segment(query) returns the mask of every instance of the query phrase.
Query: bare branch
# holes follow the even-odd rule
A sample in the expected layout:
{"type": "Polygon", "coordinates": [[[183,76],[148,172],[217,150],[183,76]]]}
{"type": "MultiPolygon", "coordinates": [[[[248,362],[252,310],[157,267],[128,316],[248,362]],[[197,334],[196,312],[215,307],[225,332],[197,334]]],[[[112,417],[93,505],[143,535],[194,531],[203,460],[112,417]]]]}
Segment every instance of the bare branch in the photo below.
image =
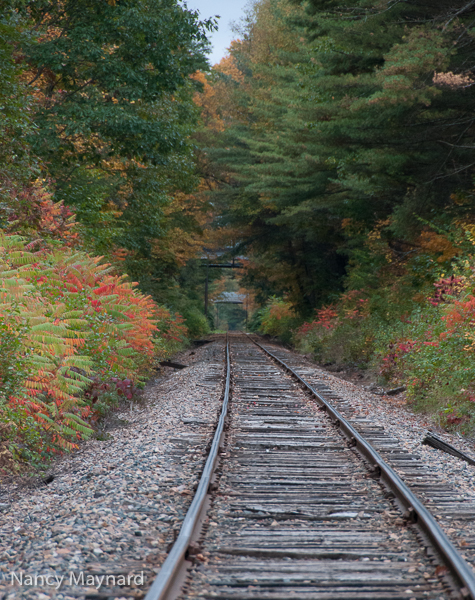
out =
{"type": "Polygon", "coordinates": [[[466,12],[472,8],[475,7],[475,0],[470,0],[464,7],[459,10],[449,19],[444,26],[443,30],[445,30],[451,22],[459,16],[466,12]]]}

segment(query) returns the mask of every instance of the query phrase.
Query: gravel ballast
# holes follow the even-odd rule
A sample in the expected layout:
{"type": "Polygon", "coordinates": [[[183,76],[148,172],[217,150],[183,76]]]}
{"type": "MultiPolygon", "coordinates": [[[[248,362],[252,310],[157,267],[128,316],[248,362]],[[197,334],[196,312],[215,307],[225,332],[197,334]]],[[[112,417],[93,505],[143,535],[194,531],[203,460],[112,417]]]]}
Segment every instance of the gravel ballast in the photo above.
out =
{"type": "MultiPolygon", "coordinates": [[[[224,338],[199,349],[182,354],[178,361],[190,366],[182,370],[167,369],[167,374],[149,383],[141,400],[114,414],[102,440],[92,440],[83,444],[78,452],[60,459],[52,471],[51,482],[0,484],[0,600],[32,599],[36,600],[86,598],[143,598],[178,533],[202,471],[221,405],[224,365],[224,338]]],[[[381,396],[326,371],[300,355],[266,343],[269,349],[285,353],[294,365],[299,364],[309,380],[323,382],[343,400],[354,420],[366,419],[398,440],[400,446],[424,465],[437,485],[447,485],[452,499],[461,505],[475,505],[475,467],[421,443],[430,428],[446,441],[471,456],[475,456],[474,443],[442,431],[424,415],[415,415],[405,406],[401,395],[381,396]]],[[[433,514],[463,556],[475,565],[475,521],[453,517],[440,511],[433,514]]]]}
{"type": "Polygon", "coordinates": [[[38,600],[95,597],[140,598],[153,580],[178,532],[200,476],[220,409],[224,366],[224,342],[216,341],[199,349],[182,354],[179,360],[190,366],[161,377],[148,385],[141,400],[115,414],[103,441],[93,440],[83,443],[78,452],[60,459],[53,469],[54,479],[48,484],[39,481],[36,485],[0,484],[0,600],[29,598],[38,600]]]}
{"type": "MultiPolygon", "coordinates": [[[[305,357],[276,345],[267,343],[262,344],[271,351],[277,351],[281,358],[288,357],[290,365],[310,383],[320,382],[329,387],[345,404],[344,413],[350,421],[360,425],[365,420],[373,426],[381,426],[387,435],[397,439],[400,447],[416,460],[429,475],[435,487],[447,487],[447,510],[431,505],[430,494],[420,495],[417,490],[413,489],[415,493],[431,512],[462,556],[474,566],[475,562],[475,519],[465,517],[463,513],[475,515],[475,467],[458,458],[422,443],[427,432],[431,430],[440,438],[471,457],[475,457],[475,446],[473,441],[448,433],[439,427],[426,415],[413,413],[405,403],[403,395],[390,396],[375,394],[363,387],[334,375],[305,357]],[[461,513],[457,519],[457,510],[461,513]]],[[[407,482],[407,474],[400,470],[389,455],[384,458],[412,488],[417,481],[407,482]]]]}

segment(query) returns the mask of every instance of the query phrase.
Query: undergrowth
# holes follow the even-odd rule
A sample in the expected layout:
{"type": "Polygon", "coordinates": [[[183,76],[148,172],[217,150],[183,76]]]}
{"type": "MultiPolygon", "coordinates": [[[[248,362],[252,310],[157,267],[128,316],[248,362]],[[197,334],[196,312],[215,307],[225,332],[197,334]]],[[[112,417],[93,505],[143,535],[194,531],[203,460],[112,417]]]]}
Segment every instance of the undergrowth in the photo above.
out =
{"type": "Polygon", "coordinates": [[[294,309],[285,299],[272,299],[256,317],[255,329],[263,333],[271,333],[287,343],[290,339],[298,350],[311,355],[322,364],[368,370],[384,386],[405,386],[407,402],[414,410],[432,414],[433,418],[443,427],[469,435],[475,435],[475,260],[473,252],[475,244],[470,229],[459,232],[457,250],[437,261],[437,254],[419,253],[397,270],[389,263],[386,271],[375,284],[346,292],[327,305],[317,310],[313,320],[297,324],[294,309]]]}
{"type": "Polygon", "coordinates": [[[142,386],[154,363],[177,350],[183,343],[187,333],[182,318],[157,305],[151,298],[139,292],[135,284],[116,274],[111,266],[103,263],[101,259],[67,247],[41,247],[17,235],[0,234],[0,341],[2,349],[0,360],[0,470],[10,469],[26,461],[34,465],[43,464],[52,454],[76,448],[80,440],[89,438],[94,432],[94,423],[122,397],[131,395],[142,386]]]}

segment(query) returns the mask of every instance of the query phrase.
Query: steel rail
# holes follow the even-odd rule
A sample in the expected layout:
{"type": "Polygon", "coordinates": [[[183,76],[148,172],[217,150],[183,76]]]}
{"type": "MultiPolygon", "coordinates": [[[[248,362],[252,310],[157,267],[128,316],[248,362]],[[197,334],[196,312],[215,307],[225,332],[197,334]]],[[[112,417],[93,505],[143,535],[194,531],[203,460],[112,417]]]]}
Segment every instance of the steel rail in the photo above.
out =
{"type": "Polygon", "coordinates": [[[227,416],[230,392],[231,372],[229,341],[226,336],[226,379],[222,409],[211,447],[196,493],[183,522],[180,532],[172,548],[144,600],[170,600],[172,591],[176,588],[178,579],[181,575],[186,557],[186,553],[193,535],[200,519],[201,512],[205,503],[215,466],[221,441],[224,431],[225,420],[227,416]]]}
{"type": "Polygon", "coordinates": [[[314,396],[330,416],[333,421],[349,439],[351,445],[357,449],[368,461],[372,467],[375,478],[380,478],[394,494],[406,511],[409,518],[418,525],[458,583],[462,597],[475,600],[475,574],[470,566],[458,552],[431,514],[396,473],[379,454],[345,418],[342,414],[315,389],[282,360],[249,336],[256,345],[294,377],[314,396]]]}

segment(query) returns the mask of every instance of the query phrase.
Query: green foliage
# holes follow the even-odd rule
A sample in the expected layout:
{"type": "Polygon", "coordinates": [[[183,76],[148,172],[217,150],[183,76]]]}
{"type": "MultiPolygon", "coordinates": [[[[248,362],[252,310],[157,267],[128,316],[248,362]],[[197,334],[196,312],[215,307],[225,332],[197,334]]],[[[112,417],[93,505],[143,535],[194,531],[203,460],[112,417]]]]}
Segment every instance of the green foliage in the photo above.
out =
{"type": "Polygon", "coordinates": [[[169,154],[184,142],[176,127],[176,121],[187,116],[187,107],[176,106],[172,95],[182,88],[186,77],[206,66],[202,52],[206,46],[205,29],[211,27],[210,23],[199,23],[197,14],[185,10],[173,0],[125,0],[115,3],[88,1],[79,3],[71,0],[62,3],[34,1],[28,4],[29,13],[44,35],[24,46],[27,60],[35,68],[31,84],[40,88],[46,100],[38,107],[36,118],[40,134],[34,139],[37,153],[51,158],[58,169],[61,164],[65,172],[80,165],[100,168],[105,158],[134,159],[145,164],[162,165],[169,154]]]}
{"type": "Polygon", "coordinates": [[[24,358],[20,357],[20,349],[23,343],[22,337],[24,336],[26,328],[17,328],[13,331],[2,318],[4,317],[0,317],[0,346],[2,350],[0,358],[0,372],[1,376],[0,383],[0,404],[13,394],[18,387],[25,378],[28,373],[24,358]]]}
{"type": "MultiPolygon", "coordinates": [[[[140,283],[142,289],[174,307],[187,306],[190,325],[198,335],[208,329],[199,312],[200,301],[181,290],[174,295],[182,271],[177,259],[164,261],[156,247],[167,244],[168,229],[178,227],[168,208],[178,190],[184,196],[197,185],[194,150],[189,138],[199,115],[192,98],[198,84],[190,77],[199,69],[206,69],[207,32],[215,28],[212,20],[200,21],[197,13],[172,0],[50,1],[11,0],[0,4],[0,226],[6,235],[0,235],[0,437],[8,430],[9,456],[39,464],[52,452],[75,447],[78,441],[91,435],[93,422],[116,402],[128,380],[139,386],[152,364],[183,347],[188,332],[181,316],[139,292],[135,285],[83,251],[83,247],[106,256],[140,283]],[[100,396],[90,394],[91,378],[100,382],[100,396]]],[[[188,231],[197,226],[194,218],[186,217],[179,222],[188,231]]]]}
{"type": "MultiPolygon", "coordinates": [[[[386,288],[347,293],[331,306],[317,311],[315,320],[304,324],[294,337],[294,341],[302,351],[311,352],[320,361],[373,370],[385,386],[406,385],[408,402],[417,410],[433,413],[441,425],[467,433],[475,432],[475,370],[473,364],[475,337],[473,327],[475,312],[475,292],[473,246],[473,236],[470,229],[458,237],[468,241],[465,251],[442,267],[432,261],[433,283],[415,287],[410,285],[410,277],[402,278],[386,288]]],[[[410,265],[416,275],[424,255],[418,255],[410,265]]],[[[426,265],[431,263],[429,256],[425,255],[426,265]]]]}
{"type": "MultiPolygon", "coordinates": [[[[88,402],[85,393],[91,384],[92,376],[104,380],[140,382],[157,356],[161,359],[183,342],[186,330],[178,316],[172,317],[169,312],[135,289],[135,285],[112,273],[109,265],[100,263],[100,259],[67,248],[35,251],[21,237],[1,235],[0,240],[0,336],[6,347],[0,362],[1,391],[0,396],[1,406],[16,414],[14,421],[21,437],[25,415],[33,418],[46,435],[48,445],[40,451],[56,448],[73,449],[79,439],[90,436],[92,432],[88,419],[95,417],[94,401],[88,402]]],[[[30,440],[33,431],[29,419],[24,433],[30,440]]]]}
{"type": "Polygon", "coordinates": [[[291,309],[308,320],[292,337],[296,344],[322,361],[378,370],[387,383],[407,383],[409,400],[417,407],[438,411],[442,423],[468,429],[474,414],[472,354],[473,300],[473,247],[465,242],[472,236],[474,217],[474,78],[470,66],[475,50],[472,27],[473,7],[463,0],[415,1],[376,4],[361,0],[259,0],[249,12],[230,57],[234,71],[224,64],[211,83],[219,93],[219,77],[231,79],[227,88],[234,108],[218,107],[208,130],[200,139],[207,158],[206,168],[214,172],[221,185],[214,197],[223,214],[219,225],[226,223],[240,239],[239,252],[249,257],[248,284],[255,287],[262,307],[253,317],[252,328],[288,339],[295,326],[286,322],[284,301],[265,301],[273,295],[285,297],[291,309]],[[441,271],[463,278],[460,291],[435,296],[433,285],[444,285],[441,271]]]}
{"type": "Polygon", "coordinates": [[[9,463],[0,465],[0,469],[5,469],[13,470],[18,469],[18,466],[26,463],[37,469],[45,468],[52,459],[54,455],[48,450],[48,446],[51,442],[51,436],[47,433],[42,425],[30,415],[25,407],[21,406],[13,406],[6,404],[0,400],[0,432],[7,432],[0,436],[0,443],[3,439],[7,444],[11,454],[11,462],[9,463]]]}
{"type": "Polygon", "coordinates": [[[285,293],[299,313],[308,317],[314,309],[328,302],[344,288],[379,287],[387,264],[383,253],[365,249],[366,238],[377,228],[382,242],[401,260],[416,249],[425,221],[464,219],[473,214],[473,102],[475,88],[467,60],[475,48],[470,26],[471,12],[463,1],[395,2],[378,8],[362,0],[313,0],[309,1],[261,0],[253,9],[230,55],[243,81],[232,96],[237,108],[231,116],[221,109],[226,128],[223,132],[209,131],[202,142],[223,185],[217,197],[227,222],[243,234],[241,250],[252,260],[248,281],[261,292],[257,299],[264,302],[266,296],[285,293]],[[266,33],[278,27],[280,38],[266,33]]]}
{"type": "Polygon", "coordinates": [[[22,79],[22,70],[15,59],[15,49],[18,44],[27,42],[29,38],[29,33],[26,27],[26,22],[14,9],[13,3],[0,3],[0,166],[0,211],[5,210],[13,188],[20,183],[27,182],[37,171],[37,166],[32,158],[27,141],[27,136],[32,134],[35,128],[30,115],[32,100],[22,79]]]}
{"type": "Polygon", "coordinates": [[[198,339],[206,335],[210,332],[210,326],[208,321],[203,313],[192,305],[190,308],[184,310],[182,314],[190,339],[198,339]]]}
{"type": "Polygon", "coordinates": [[[259,322],[260,320],[259,330],[261,333],[279,338],[282,342],[287,343],[291,341],[293,332],[297,327],[301,321],[296,314],[291,304],[285,300],[274,297],[268,301],[265,307],[259,311],[259,322]]]}
{"type": "Polygon", "coordinates": [[[195,185],[193,148],[188,139],[198,118],[198,111],[192,100],[196,85],[190,76],[198,70],[207,68],[204,52],[208,45],[206,34],[215,27],[212,20],[200,21],[197,12],[190,11],[175,0],[122,0],[118,2],[105,2],[67,0],[61,3],[48,0],[25,2],[21,8],[34,28],[34,33],[21,41],[23,57],[28,66],[28,83],[35,100],[31,110],[36,129],[29,132],[28,139],[33,153],[43,160],[53,181],[54,199],[75,208],[75,214],[82,227],[82,238],[88,248],[111,259],[118,250],[124,260],[124,268],[148,292],[157,292],[150,283],[167,275],[153,253],[154,244],[165,237],[169,225],[164,212],[175,191],[190,192],[195,185]]]}

